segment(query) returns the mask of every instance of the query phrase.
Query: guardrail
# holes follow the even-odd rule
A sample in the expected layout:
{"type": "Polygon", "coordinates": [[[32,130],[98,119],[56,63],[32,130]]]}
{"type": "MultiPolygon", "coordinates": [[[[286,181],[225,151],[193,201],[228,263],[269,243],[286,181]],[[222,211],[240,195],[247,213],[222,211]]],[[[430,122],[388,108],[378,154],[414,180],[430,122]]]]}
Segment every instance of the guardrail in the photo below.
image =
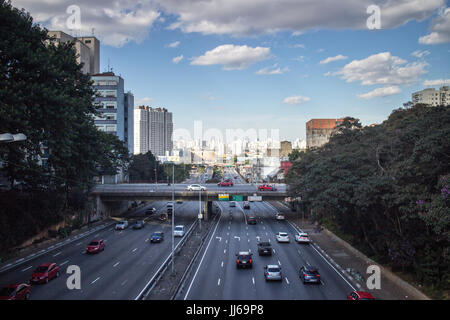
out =
{"type": "MultiPolygon", "coordinates": [[[[150,280],[145,286],[134,300],[143,300],[150,292],[156,283],[161,277],[167,268],[169,264],[171,261],[172,254],[170,254],[162,264],[151,279],[150,280]]],[[[195,227],[198,223],[198,219],[196,219],[184,236],[178,243],[175,247],[174,249],[173,256],[182,247],[187,240],[190,235],[195,228],[195,227]]]]}
{"type": "MultiPolygon", "coordinates": [[[[184,273],[174,293],[170,299],[171,300],[175,300],[176,296],[179,294],[183,287],[187,276],[190,272],[192,266],[198,255],[201,251],[206,240],[210,235],[213,229],[214,228],[210,228],[209,232],[203,237],[202,236],[201,242],[199,246],[184,273]]],[[[218,207],[220,210],[220,214],[222,214],[222,209],[219,205],[218,207]]]]}

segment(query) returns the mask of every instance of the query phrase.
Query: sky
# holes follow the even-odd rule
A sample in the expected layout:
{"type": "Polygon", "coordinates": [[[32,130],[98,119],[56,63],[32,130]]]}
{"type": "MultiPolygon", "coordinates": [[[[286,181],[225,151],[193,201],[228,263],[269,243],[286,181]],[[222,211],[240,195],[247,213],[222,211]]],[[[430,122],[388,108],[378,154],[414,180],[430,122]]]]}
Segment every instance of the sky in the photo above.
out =
{"type": "Polygon", "coordinates": [[[228,129],[278,129],[281,140],[305,139],[305,123],[312,118],[338,118],[348,116],[357,118],[365,125],[382,122],[395,110],[411,99],[411,93],[430,87],[438,88],[443,85],[450,85],[450,9],[446,0],[276,0],[95,0],[13,0],[12,5],[30,12],[35,22],[51,30],[61,30],[73,35],[95,35],[101,42],[100,72],[107,71],[109,67],[124,78],[126,90],[130,90],[135,96],[135,106],[143,104],[155,107],[165,107],[173,113],[174,129],[194,130],[194,121],[202,121],[204,129],[216,128],[224,132],[228,129]]]}

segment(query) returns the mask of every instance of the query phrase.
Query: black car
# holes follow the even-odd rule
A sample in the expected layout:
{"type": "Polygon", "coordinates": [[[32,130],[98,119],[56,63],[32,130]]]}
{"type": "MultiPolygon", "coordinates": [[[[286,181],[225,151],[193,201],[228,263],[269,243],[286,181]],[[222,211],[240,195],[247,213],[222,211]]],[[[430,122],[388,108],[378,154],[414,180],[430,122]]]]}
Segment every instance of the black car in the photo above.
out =
{"type": "Polygon", "coordinates": [[[250,204],[247,202],[245,202],[243,206],[244,209],[250,209],[250,204]]]}
{"type": "Polygon", "coordinates": [[[247,223],[253,225],[257,224],[257,222],[256,217],[252,216],[250,216],[249,218],[248,216],[247,223]]]}
{"type": "Polygon", "coordinates": [[[317,267],[311,266],[302,266],[300,269],[299,273],[300,277],[303,281],[304,285],[306,283],[321,283],[319,271],[317,267]]]}
{"type": "Polygon", "coordinates": [[[253,262],[252,258],[252,254],[248,252],[239,252],[239,253],[235,255],[237,256],[236,265],[238,269],[241,268],[252,268],[252,262],[253,262]]]}
{"type": "Polygon", "coordinates": [[[150,215],[150,214],[154,214],[156,211],[156,209],[154,208],[148,208],[147,210],[146,208],[145,214],[150,215]]]}
{"type": "Polygon", "coordinates": [[[162,232],[154,232],[151,237],[151,240],[149,240],[153,243],[158,242],[162,242],[164,239],[164,233],[162,232]]]}
{"type": "Polygon", "coordinates": [[[144,222],[142,220],[138,220],[133,226],[133,229],[142,229],[144,226],[144,222]]]}
{"type": "Polygon", "coordinates": [[[270,243],[268,242],[259,242],[258,245],[258,253],[260,256],[263,255],[272,255],[272,248],[270,243]]]}

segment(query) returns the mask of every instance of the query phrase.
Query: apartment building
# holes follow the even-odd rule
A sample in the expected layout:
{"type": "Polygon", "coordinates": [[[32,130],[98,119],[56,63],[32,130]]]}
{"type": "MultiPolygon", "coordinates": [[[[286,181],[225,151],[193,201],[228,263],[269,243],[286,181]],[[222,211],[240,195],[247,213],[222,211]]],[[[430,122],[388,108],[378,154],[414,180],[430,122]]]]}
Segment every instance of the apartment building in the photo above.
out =
{"type": "Polygon", "coordinates": [[[135,134],[134,139],[135,150],[134,151],[135,154],[144,153],[151,151],[156,156],[166,156],[173,150],[173,142],[172,138],[173,130],[173,118],[171,112],[164,108],[153,108],[146,106],[138,106],[134,111],[135,134]]]}
{"type": "Polygon", "coordinates": [[[412,95],[412,101],[413,105],[420,104],[426,104],[432,106],[440,106],[438,105],[448,106],[450,103],[450,93],[449,86],[444,86],[437,90],[434,88],[428,88],[421,91],[415,92],[412,95]]]}

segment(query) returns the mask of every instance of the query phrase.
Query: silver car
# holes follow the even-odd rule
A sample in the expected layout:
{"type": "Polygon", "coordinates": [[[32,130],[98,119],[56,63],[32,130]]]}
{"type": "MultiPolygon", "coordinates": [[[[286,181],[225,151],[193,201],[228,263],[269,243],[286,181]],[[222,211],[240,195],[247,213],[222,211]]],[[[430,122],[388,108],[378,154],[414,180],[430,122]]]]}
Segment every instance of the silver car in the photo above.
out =
{"type": "Polygon", "coordinates": [[[266,281],[273,280],[278,281],[282,281],[282,278],[281,267],[277,265],[266,265],[264,268],[264,276],[266,281]]]}

